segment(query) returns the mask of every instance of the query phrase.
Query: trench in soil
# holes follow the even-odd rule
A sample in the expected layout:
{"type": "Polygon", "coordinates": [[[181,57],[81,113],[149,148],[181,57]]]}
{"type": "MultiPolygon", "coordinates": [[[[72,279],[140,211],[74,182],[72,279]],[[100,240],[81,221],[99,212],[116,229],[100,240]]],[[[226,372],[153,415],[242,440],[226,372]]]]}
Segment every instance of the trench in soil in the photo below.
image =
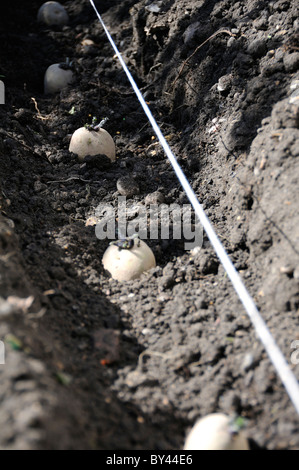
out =
{"type": "MultiPolygon", "coordinates": [[[[5,37],[6,108],[0,112],[3,120],[1,173],[3,228],[6,218],[12,220],[17,238],[7,243],[7,228],[3,229],[3,253],[17,253],[6,259],[7,276],[0,292],[4,295],[35,296],[30,318],[18,315],[6,327],[22,340],[21,361],[36,357],[45,366],[44,379],[35,378],[42,403],[45,383],[55,397],[54,404],[45,396],[45,416],[28,425],[37,431],[36,442],[21,445],[32,447],[117,449],[181,449],[187,430],[198,416],[219,410],[241,414],[248,422],[248,433],[256,446],[296,447],[296,420],[285,392],[268,361],[242,308],[206,237],[200,255],[184,251],[184,240],[147,240],[156,257],[157,267],[138,280],[122,283],[110,280],[100,261],[109,242],[95,237],[95,226],[86,224],[100,204],[118,205],[116,182],[119,177],[129,175],[137,180],[141,191],[129,203],[144,204],[145,195],[160,190],[166,203],[187,204],[187,200],[170,165],[154,138],[153,133],[92,11],[87,4],[66,2],[73,19],[70,27],[53,31],[35,23],[38,2],[32,2],[24,13],[20,7],[15,18],[10,15],[5,37]],[[114,136],[118,157],[115,163],[92,159],[81,165],[68,150],[70,136],[75,129],[90,121],[93,116],[110,118],[105,127],[114,136]],[[42,84],[45,69],[66,57],[74,57],[76,75],[75,84],[53,97],[44,96],[42,84]],[[79,42],[86,37],[93,39],[97,46],[88,54],[83,53],[79,42]],[[253,359],[247,370],[244,361],[250,350],[253,359]],[[20,65],[20,74],[15,73],[15,62],[20,65]],[[290,424],[285,436],[284,431],[288,419],[290,424]]],[[[231,257],[242,274],[251,269],[254,274],[246,279],[248,287],[263,308],[263,302],[256,295],[261,276],[249,257],[250,247],[241,240],[233,248],[227,237],[228,223],[237,223],[240,213],[226,215],[220,202],[230,188],[241,192],[242,215],[250,212],[255,201],[248,186],[233,178],[243,164],[258,126],[270,114],[274,101],[284,97],[284,91],[269,100],[261,109],[249,140],[237,155],[217,152],[213,141],[205,138],[197,126],[209,124],[218,106],[215,102],[205,103],[209,108],[195,116],[198,103],[223,73],[224,66],[211,78],[212,60],[204,47],[197,57],[202,63],[200,75],[201,90],[193,74],[189,81],[182,75],[183,86],[171,91],[171,84],[178,72],[176,53],[184,25],[168,43],[164,53],[159,43],[167,33],[166,25],[154,27],[155,39],[147,39],[148,52],[140,47],[136,55],[131,52],[144,38],[141,10],[134,15],[133,32],[129,9],[136,1],[105,9],[104,17],[123,50],[140,87],[144,89],[151,108],[193,187],[215,225],[231,257]],[[166,64],[164,71],[151,87],[152,72],[156,57],[166,64]],[[167,52],[172,59],[166,61],[167,52]]],[[[225,51],[228,38],[221,34],[210,42],[212,50],[218,50],[217,61],[225,51]]],[[[208,19],[217,2],[201,2],[201,14],[208,19]]],[[[193,52],[190,46],[179,55],[179,64],[193,52]]],[[[296,325],[294,309],[285,313],[291,324],[296,325]]],[[[1,443],[3,447],[13,446],[14,436],[1,443]]],[[[221,23],[215,15],[213,28],[220,29],[221,23]]],[[[249,108],[246,121],[252,122],[254,114],[249,108]]],[[[279,320],[271,318],[273,329],[279,320]]],[[[288,337],[286,330],[281,343],[288,337]]]]}

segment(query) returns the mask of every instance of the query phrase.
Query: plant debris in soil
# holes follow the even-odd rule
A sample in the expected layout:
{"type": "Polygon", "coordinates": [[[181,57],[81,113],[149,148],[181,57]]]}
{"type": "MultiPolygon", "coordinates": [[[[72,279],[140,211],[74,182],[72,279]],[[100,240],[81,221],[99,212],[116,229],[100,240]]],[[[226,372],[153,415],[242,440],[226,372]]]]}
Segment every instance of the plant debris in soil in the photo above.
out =
{"type": "MultiPolygon", "coordinates": [[[[246,432],[254,449],[299,449],[298,416],[205,234],[200,250],[184,250],[184,240],[147,239],[158,265],[139,279],[119,284],[105,273],[101,261],[109,242],[95,237],[96,209],[103,204],[116,207],[121,188],[130,188],[126,202],[144,209],[149,203],[189,204],[186,197],[139,104],[88,1],[62,1],[70,17],[69,25],[58,28],[37,23],[37,12],[43,1],[27,1],[16,1],[2,7],[0,73],[5,86],[5,104],[0,106],[0,340],[5,344],[5,364],[0,365],[0,449],[182,449],[187,432],[198,418],[212,412],[235,413],[247,420],[246,432]],[[103,156],[89,157],[81,164],[68,148],[72,132],[95,118],[109,118],[104,127],[113,137],[118,152],[115,163],[103,156]],[[44,95],[43,75],[50,64],[64,62],[67,56],[74,62],[75,81],[58,94],[44,95]]],[[[292,344],[299,339],[298,313],[299,303],[299,49],[298,3],[294,0],[265,1],[261,0],[176,0],[160,2],[126,0],[95,3],[185,173],[295,375],[299,377],[299,367],[292,344]]]]}

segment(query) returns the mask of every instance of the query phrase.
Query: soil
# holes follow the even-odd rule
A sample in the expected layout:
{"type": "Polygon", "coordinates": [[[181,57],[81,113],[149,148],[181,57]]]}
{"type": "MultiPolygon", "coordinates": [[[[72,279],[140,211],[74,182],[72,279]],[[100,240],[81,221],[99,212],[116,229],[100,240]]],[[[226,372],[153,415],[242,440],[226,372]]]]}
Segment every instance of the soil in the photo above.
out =
{"type": "MultiPolygon", "coordinates": [[[[126,202],[145,208],[149,200],[182,206],[189,203],[141,108],[89,2],[75,0],[62,2],[69,14],[71,23],[61,28],[48,27],[37,22],[37,11],[43,1],[15,1],[2,7],[0,73],[5,84],[5,105],[0,105],[0,338],[5,344],[5,364],[0,365],[0,449],[182,449],[186,435],[197,418],[216,411],[243,416],[252,449],[299,449],[298,415],[205,234],[200,250],[185,250],[183,240],[147,239],[158,265],[135,281],[116,282],[104,271],[101,260],[110,240],[96,238],[94,220],[97,208],[103,204],[117,205],[120,187],[134,188],[126,202]],[[109,117],[104,127],[114,138],[118,158],[112,163],[104,157],[89,157],[82,163],[68,150],[71,134],[90,120],[95,116],[100,120],[109,117]],[[43,94],[43,75],[50,64],[63,62],[67,56],[74,62],[75,81],[55,96],[43,94]],[[91,39],[95,44],[84,49],[82,39],[91,39]]],[[[299,301],[299,100],[299,34],[298,5],[297,1],[223,0],[113,1],[95,2],[170,145],[219,236],[295,375],[299,378],[299,367],[293,342],[299,339],[298,313],[299,301]]]]}

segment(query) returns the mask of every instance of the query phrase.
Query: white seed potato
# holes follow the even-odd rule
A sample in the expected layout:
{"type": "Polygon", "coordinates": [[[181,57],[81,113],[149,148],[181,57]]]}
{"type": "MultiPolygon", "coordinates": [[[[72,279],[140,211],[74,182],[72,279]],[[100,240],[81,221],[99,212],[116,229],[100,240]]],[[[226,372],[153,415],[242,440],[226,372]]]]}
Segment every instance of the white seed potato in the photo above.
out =
{"type": "Polygon", "coordinates": [[[80,161],[84,160],[85,156],[90,155],[95,155],[102,154],[107,156],[111,161],[115,161],[116,155],[115,144],[112,137],[105,129],[101,128],[94,130],[89,130],[85,127],[81,127],[74,132],[71,138],[69,147],[69,151],[77,154],[80,161]]]}
{"type": "Polygon", "coordinates": [[[213,413],[215,414],[210,414],[198,420],[188,435],[185,442],[184,450],[250,450],[247,438],[244,435],[241,430],[236,434],[233,433],[231,427],[231,418],[221,413],[213,413]]]}
{"type": "Polygon", "coordinates": [[[73,81],[74,76],[72,70],[68,69],[61,68],[59,64],[52,64],[47,68],[44,78],[44,90],[45,94],[52,94],[60,91],[73,81]]]}
{"type": "Polygon", "coordinates": [[[48,1],[39,8],[37,18],[39,22],[43,22],[49,26],[55,25],[58,26],[62,26],[67,24],[69,20],[69,17],[65,9],[59,2],[53,1],[48,1]]]}
{"type": "Polygon", "coordinates": [[[156,266],[156,261],[153,253],[149,246],[142,240],[136,239],[134,241],[134,246],[130,249],[119,249],[119,247],[115,245],[110,245],[105,252],[102,261],[104,267],[110,274],[112,278],[121,281],[127,281],[139,278],[142,273],[156,266]]]}

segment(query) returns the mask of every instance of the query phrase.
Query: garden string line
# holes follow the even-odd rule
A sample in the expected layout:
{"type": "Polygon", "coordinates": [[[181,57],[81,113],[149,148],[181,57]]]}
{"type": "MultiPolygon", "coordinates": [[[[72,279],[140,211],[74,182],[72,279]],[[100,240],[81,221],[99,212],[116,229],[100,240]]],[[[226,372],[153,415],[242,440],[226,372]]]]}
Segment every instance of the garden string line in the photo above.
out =
{"type": "Polygon", "coordinates": [[[177,161],[164,136],[151,112],[121,55],[106,26],[93,1],[89,0],[108,38],[111,45],[115,52],[142,107],[174,170],[181,184],[187,195],[189,200],[211,243],[245,309],[257,333],[288,394],[298,414],[299,414],[299,385],[283,354],[276,343],[267,326],[260,314],[252,298],[248,292],[239,274],[235,268],[213,228],[184,173],[177,161]]]}

